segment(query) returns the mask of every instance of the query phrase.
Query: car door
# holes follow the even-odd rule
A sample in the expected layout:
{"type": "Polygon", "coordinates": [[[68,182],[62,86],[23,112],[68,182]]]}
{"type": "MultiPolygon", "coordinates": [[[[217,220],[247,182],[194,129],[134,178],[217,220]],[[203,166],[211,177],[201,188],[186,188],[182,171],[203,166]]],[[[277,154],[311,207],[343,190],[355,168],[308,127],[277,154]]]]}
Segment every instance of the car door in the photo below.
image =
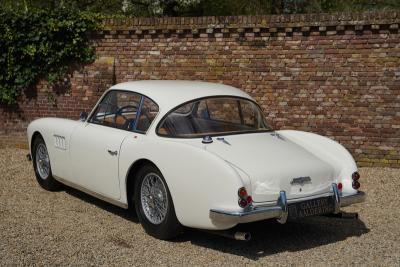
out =
{"type": "Polygon", "coordinates": [[[135,126],[137,113],[141,102],[141,95],[131,92],[115,90],[110,90],[101,100],[88,120],[74,131],[71,137],[71,149],[70,153],[72,173],[71,182],[106,197],[118,200],[120,197],[120,192],[118,168],[120,149],[121,145],[126,137],[132,134],[131,130],[135,126]]]}

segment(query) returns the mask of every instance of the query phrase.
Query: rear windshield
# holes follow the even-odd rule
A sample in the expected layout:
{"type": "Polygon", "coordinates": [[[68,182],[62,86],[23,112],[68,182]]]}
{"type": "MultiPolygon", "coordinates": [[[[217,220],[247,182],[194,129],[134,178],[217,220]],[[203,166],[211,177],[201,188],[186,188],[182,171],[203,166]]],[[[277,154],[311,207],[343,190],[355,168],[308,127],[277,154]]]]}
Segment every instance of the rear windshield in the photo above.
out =
{"type": "Polygon", "coordinates": [[[251,132],[266,131],[272,130],[267,125],[263,115],[259,107],[252,101],[245,99],[233,97],[209,97],[187,103],[180,106],[170,112],[162,121],[157,129],[159,135],[171,137],[187,138],[222,135],[251,132]]]}

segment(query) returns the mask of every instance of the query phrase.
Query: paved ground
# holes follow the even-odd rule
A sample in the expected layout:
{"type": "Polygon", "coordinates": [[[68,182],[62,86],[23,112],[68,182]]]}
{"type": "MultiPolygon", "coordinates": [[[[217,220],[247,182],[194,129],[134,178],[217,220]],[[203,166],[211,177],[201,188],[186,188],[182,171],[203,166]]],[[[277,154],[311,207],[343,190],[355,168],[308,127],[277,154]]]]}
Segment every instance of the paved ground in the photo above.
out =
{"type": "Polygon", "coordinates": [[[25,158],[26,150],[10,149],[1,149],[0,157],[0,266],[11,265],[110,265],[118,266],[131,265],[211,265],[215,266],[264,265],[343,265],[400,266],[400,170],[383,168],[364,168],[360,170],[362,187],[369,195],[368,201],[345,210],[350,211],[359,211],[360,219],[354,220],[319,217],[282,225],[272,222],[255,223],[245,227],[253,233],[253,240],[247,243],[228,239],[194,230],[190,231],[174,242],[159,241],[145,234],[137,220],[124,210],[105,203],[72,189],[52,193],[44,191],[36,183],[31,165],[25,158]]]}

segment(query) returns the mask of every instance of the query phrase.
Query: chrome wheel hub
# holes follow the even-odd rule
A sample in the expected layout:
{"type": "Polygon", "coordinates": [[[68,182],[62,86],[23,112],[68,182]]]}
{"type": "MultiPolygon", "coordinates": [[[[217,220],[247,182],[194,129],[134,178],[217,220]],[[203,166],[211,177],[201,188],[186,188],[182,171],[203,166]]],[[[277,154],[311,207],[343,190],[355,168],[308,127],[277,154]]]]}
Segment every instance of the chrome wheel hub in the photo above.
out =
{"type": "Polygon", "coordinates": [[[154,173],[149,173],[144,178],[141,186],[140,195],[141,202],[142,208],[146,217],[151,223],[155,224],[159,224],[163,222],[166,216],[168,207],[168,202],[167,191],[163,181],[160,176],[154,173]]]}
{"type": "Polygon", "coordinates": [[[36,158],[36,164],[38,173],[41,178],[45,180],[46,179],[47,179],[50,173],[50,162],[46,146],[42,143],[40,143],[37,147],[35,156],[36,158]]]}

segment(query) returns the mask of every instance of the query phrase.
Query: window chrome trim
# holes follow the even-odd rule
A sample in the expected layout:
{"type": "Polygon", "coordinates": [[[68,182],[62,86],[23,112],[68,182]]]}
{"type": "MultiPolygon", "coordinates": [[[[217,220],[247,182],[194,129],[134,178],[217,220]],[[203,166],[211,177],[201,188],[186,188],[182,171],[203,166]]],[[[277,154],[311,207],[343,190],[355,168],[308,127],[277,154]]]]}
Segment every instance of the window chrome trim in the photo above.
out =
{"type": "MultiPolygon", "coordinates": [[[[137,128],[138,122],[140,118],[143,105],[144,100],[144,96],[142,94],[141,97],[139,104],[138,109],[136,113],[136,117],[133,129],[133,131],[137,131],[137,128]]],[[[142,130],[141,132],[143,132],[142,130]]]]}

